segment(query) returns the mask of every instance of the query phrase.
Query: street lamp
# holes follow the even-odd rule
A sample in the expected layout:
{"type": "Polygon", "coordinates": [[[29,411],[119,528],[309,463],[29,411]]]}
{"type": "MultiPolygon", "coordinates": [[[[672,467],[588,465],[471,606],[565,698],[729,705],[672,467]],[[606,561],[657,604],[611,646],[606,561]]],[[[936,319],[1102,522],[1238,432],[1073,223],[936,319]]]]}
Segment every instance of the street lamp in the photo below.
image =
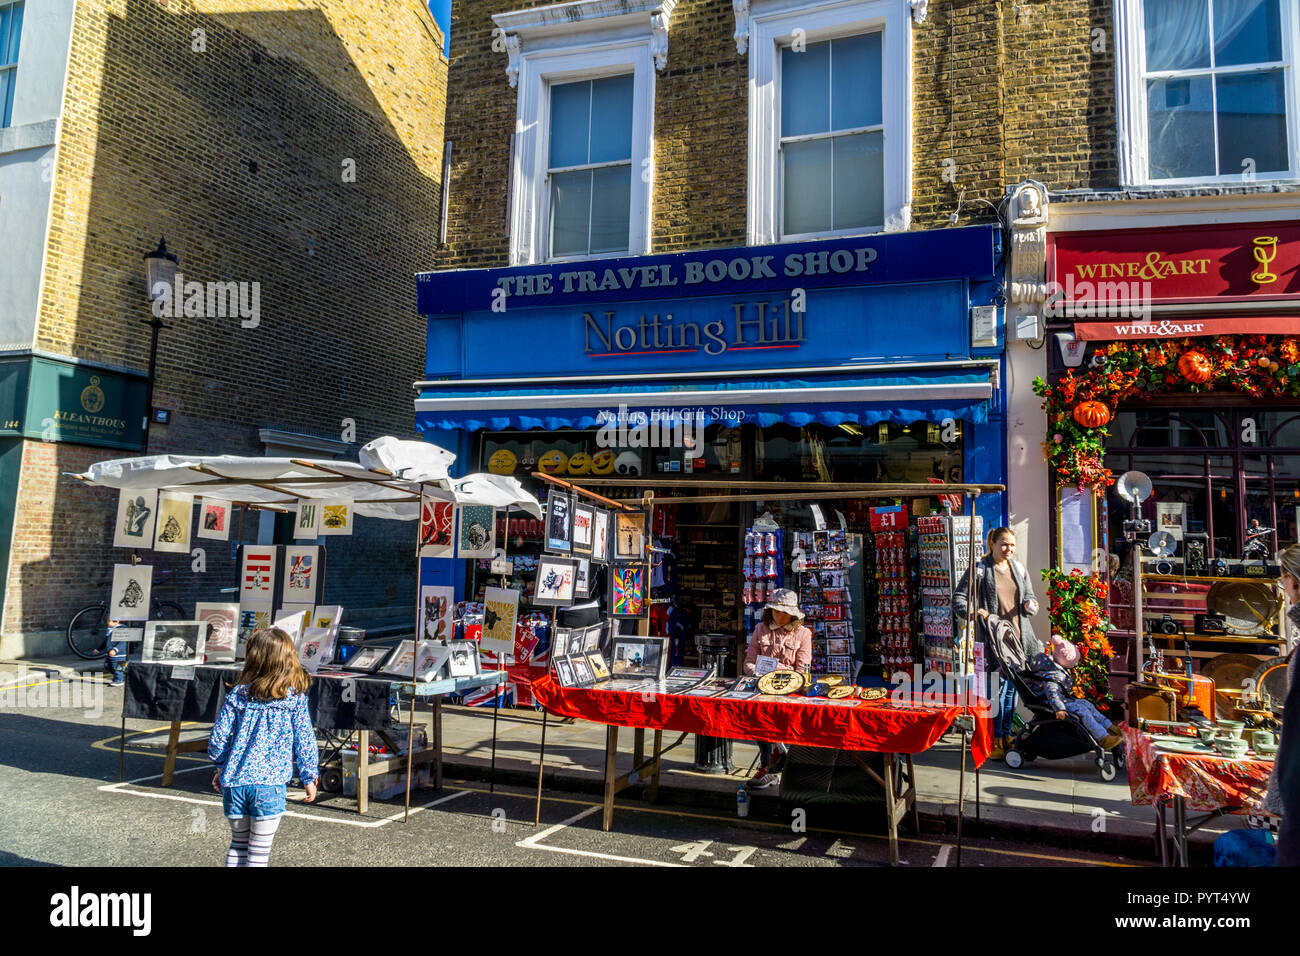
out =
{"type": "MultiPolygon", "coordinates": [[[[165,294],[170,296],[177,271],[178,257],[167,251],[164,238],[160,237],[158,247],[145,255],[146,275],[148,298],[151,303],[165,294]]],[[[155,312],[150,319],[140,321],[151,328],[151,344],[146,391],[146,408],[143,424],[143,449],[147,455],[149,427],[153,414],[152,399],[157,357],[158,339],[161,329],[173,327],[165,324],[155,312]]]]}

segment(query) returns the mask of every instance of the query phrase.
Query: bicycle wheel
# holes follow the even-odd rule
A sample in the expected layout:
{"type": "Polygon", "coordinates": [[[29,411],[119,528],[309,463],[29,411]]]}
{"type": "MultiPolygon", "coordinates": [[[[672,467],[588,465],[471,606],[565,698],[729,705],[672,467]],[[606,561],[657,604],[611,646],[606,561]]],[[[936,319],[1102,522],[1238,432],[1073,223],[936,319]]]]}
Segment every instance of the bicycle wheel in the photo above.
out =
{"type": "Polygon", "coordinates": [[[173,602],[165,601],[159,601],[155,603],[152,613],[152,619],[157,620],[182,620],[187,617],[181,606],[173,602]]]}
{"type": "Polygon", "coordinates": [[[68,624],[66,635],[68,645],[71,651],[82,659],[93,660],[103,657],[106,652],[106,634],[105,619],[106,607],[103,603],[86,607],[77,612],[68,624]]]}

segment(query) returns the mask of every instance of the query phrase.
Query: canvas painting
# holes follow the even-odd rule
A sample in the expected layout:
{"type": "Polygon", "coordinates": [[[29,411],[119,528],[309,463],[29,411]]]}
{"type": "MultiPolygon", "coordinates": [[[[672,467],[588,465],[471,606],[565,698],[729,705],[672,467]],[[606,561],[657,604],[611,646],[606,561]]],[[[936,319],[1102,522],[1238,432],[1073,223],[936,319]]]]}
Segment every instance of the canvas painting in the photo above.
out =
{"type": "Polygon", "coordinates": [[[392,648],[385,646],[362,646],[343,666],[347,670],[372,673],[383,664],[386,659],[392,653],[392,648]]]}
{"type": "Polygon", "coordinates": [[[454,502],[426,499],[423,506],[420,531],[419,557],[454,557],[456,507],[454,502]]]}
{"type": "Polygon", "coordinates": [[[546,519],[545,550],[555,553],[568,554],[572,548],[572,528],[571,501],[567,493],[553,490],[548,492],[546,504],[546,519]]]}
{"type": "Polygon", "coordinates": [[[298,502],[294,534],[295,539],[316,539],[321,533],[322,506],[324,502],[317,500],[307,500],[298,502]]]}
{"type": "Polygon", "coordinates": [[[145,626],[142,654],[143,661],[185,666],[201,664],[203,660],[207,625],[200,621],[148,621],[145,626]]]}
{"type": "Polygon", "coordinates": [[[229,539],[232,504],[228,501],[203,497],[200,502],[199,519],[197,534],[199,538],[225,541],[229,539]]]}
{"type": "Polygon", "coordinates": [[[331,630],[336,636],[340,625],[343,613],[343,606],[333,605],[322,605],[314,608],[311,620],[311,626],[331,630]]]}
{"type": "Polygon", "coordinates": [[[158,501],[158,512],[155,528],[154,550],[177,553],[190,553],[190,529],[192,517],[193,495],[173,492],[161,492],[158,501]]]}
{"type": "Polygon", "coordinates": [[[590,505],[575,500],[571,506],[572,516],[572,551],[576,554],[591,555],[593,550],[595,508],[590,505]]]}
{"type": "Polygon", "coordinates": [[[314,605],[317,597],[320,574],[319,546],[287,546],[284,551],[284,575],[282,589],[282,598],[285,603],[309,603],[314,605]]]}
{"type": "Polygon", "coordinates": [[[591,559],[587,557],[580,557],[576,559],[577,565],[575,583],[575,598],[586,598],[590,596],[590,587],[591,559]]]}
{"type": "Polygon", "coordinates": [[[594,509],[593,524],[591,558],[602,563],[609,561],[610,512],[603,509],[594,509]]]}
{"type": "Polygon", "coordinates": [[[472,559],[492,557],[495,549],[496,534],[495,509],[490,506],[467,505],[460,508],[460,531],[458,543],[458,557],[472,559]]]}
{"type": "Polygon", "coordinates": [[[577,572],[577,561],[544,554],[538,559],[535,592],[532,603],[541,606],[567,606],[574,601],[577,572]]]}
{"type": "Polygon", "coordinates": [[[298,643],[300,660],[304,668],[310,673],[316,673],[317,668],[334,660],[336,638],[329,630],[309,626],[304,632],[302,638],[298,643]]]}
{"type": "Polygon", "coordinates": [[[463,677],[474,676],[479,673],[479,658],[477,642],[468,640],[455,640],[447,644],[450,650],[449,657],[449,677],[463,677]]]}
{"type": "Polygon", "coordinates": [[[149,615],[152,575],[152,566],[143,565],[115,564],[108,613],[109,619],[126,620],[146,620],[149,615]]]}
{"type": "Polygon", "coordinates": [[[641,512],[625,512],[621,511],[614,514],[615,525],[614,560],[632,560],[645,558],[645,515],[641,512]]]}
{"type": "Polygon", "coordinates": [[[427,585],[420,588],[420,598],[419,617],[417,634],[423,640],[433,640],[442,641],[450,639],[454,636],[454,625],[453,620],[455,605],[454,587],[450,586],[439,586],[427,585]]]}
{"type": "Polygon", "coordinates": [[[235,661],[240,613],[239,605],[224,603],[206,603],[200,602],[195,604],[195,619],[207,623],[207,631],[205,653],[208,661],[212,662],[235,661]]]}
{"type": "Polygon", "coordinates": [[[140,548],[148,548],[153,544],[157,504],[156,492],[141,492],[123,489],[120,493],[113,543],[115,547],[140,548]]]}
{"type": "Polygon", "coordinates": [[[353,522],[353,503],[349,501],[322,501],[321,506],[321,520],[320,535],[351,535],[353,522]]]}
{"type": "Polygon", "coordinates": [[[484,597],[484,619],[481,637],[481,645],[484,650],[495,653],[510,654],[514,653],[520,591],[516,589],[508,589],[496,587],[486,587],[484,597]]]}
{"type": "Polygon", "coordinates": [[[275,570],[278,553],[277,546],[245,545],[243,549],[240,578],[240,602],[241,606],[251,602],[271,602],[274,596],[275,570]]]}
{"type": "Polygon", "coordinates": [[[646,582],[645,567],[641,565],[613,565],[611,569],[611,614],[616,617],[633,617],[642,615],[646,607],[646,582]]]}

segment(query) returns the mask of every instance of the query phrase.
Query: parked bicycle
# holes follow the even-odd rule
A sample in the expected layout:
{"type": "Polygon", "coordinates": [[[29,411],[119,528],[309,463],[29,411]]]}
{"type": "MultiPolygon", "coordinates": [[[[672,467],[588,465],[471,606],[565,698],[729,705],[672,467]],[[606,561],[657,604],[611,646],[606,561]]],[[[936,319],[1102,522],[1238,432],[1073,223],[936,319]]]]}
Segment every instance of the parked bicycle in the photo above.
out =
{"type": "MultiPolygon", "coordinates": [[[[66,631],[67,642],[71,651],[82,659],[95,660],[105,656],[107,648],[106,634],[108,601],[101,601],[78,610],[68,624],[66,631]]],[[[148,620],[184,620],[188,616],[178,603],[153,597],[150,603],[148,620]]],[[[176,572],[161,572],[155,585],[164,586],[174,579],[176,572]]]]}

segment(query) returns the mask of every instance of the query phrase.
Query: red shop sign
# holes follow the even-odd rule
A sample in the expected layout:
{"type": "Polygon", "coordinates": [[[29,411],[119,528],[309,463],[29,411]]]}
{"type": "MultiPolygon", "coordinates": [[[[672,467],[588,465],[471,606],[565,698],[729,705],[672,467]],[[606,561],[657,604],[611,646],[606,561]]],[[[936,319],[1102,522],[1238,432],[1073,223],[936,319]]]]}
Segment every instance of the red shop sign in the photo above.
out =
{"type": "Polygon", "coordinates": [[[872,531],[879,532],[902,530],[907,527],[907,516],[903,506],[886,506],[869,508],[869,518],[872,531]]]}
{"type": "Polygon", "coordinates": [[[1300,298],[1300,224],[1293,221],[1236,225],[1205,225],[1167,229],[1064,233],[1048,237],[1049,306],[1059,314],[1065,305],[1123,306],[1125,302],[1165,303],[1300,298]]]}

